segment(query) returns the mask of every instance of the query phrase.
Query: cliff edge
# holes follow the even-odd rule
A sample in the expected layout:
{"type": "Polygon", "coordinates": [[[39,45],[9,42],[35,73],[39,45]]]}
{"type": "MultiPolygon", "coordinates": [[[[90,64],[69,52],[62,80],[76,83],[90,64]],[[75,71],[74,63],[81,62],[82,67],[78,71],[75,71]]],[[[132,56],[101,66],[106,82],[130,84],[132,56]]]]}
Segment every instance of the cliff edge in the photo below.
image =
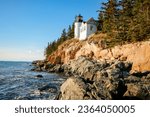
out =
{"type": "Polygon", "coordinates": [[[121,45],[115,46],[111,48],[107,48],[107,44],[105,41],[106,35],[102,34],[98,34],[92,36],[88,39],[84,41],[80,41],[76,39],[72,39],[67,41],[60,45],[56,51],[51,54],[48,58],[48,60],[50,63],[57,64],[61,63],[64,64],[68,63],[71,60],[76,59],[81,56],[84,56],[92,58],[94,60],[119,60],[131,62],[133,63],[131,72],[140,71],[150,71],[150,40],[142,42],[139,42],[121,45]]]}

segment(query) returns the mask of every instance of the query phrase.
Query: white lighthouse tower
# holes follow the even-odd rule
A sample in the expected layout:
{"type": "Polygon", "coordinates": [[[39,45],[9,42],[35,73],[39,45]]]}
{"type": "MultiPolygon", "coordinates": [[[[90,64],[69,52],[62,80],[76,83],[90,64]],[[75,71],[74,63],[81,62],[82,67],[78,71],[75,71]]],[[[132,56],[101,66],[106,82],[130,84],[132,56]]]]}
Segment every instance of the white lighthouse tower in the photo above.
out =
{"type": "Polygon", "coordinates": [[[83,18],[80,14],[79,16],[76,16],[75,25],[74,23],[75,26],[74,37],[78,39],[80,38],[80,28],[82,24],[83,20],[83,18]]]}
{"type": "Polygon", "coordinates": [[[75,24],[74,31],[74,38],[81,40],[83,40],[87,39],[90,35],[95,33],[97,30],[97,24],[96,20],[93,19],[95,18],[90,18],[89,20],[85,22],[84,20],[83,22],[83,17],[80,15],[76,17],[75,23],[74,26],[75,24]]]}

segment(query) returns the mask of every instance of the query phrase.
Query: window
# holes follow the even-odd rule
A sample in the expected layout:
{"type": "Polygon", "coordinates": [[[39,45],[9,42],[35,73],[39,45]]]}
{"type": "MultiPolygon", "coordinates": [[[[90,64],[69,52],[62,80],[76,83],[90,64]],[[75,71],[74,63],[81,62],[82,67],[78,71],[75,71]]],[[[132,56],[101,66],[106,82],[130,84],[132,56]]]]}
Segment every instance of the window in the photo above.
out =
{"type": "Polygon", "coordinates": [[[93,30],[93,26],[90,26],[90,30],[92,31],[93,30]]]}

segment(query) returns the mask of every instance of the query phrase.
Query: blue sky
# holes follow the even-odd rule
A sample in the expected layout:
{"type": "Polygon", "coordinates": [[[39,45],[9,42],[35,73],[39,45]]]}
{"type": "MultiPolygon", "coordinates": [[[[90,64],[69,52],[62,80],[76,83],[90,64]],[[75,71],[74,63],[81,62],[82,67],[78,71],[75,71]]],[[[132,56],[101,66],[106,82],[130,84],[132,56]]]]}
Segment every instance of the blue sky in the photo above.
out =
{"type": "Polygon", "coordinates": [[[68,27],[74,21],[75,15],[82,14],[82,15],[86,21],[89,17],[93,17],[97,20],[98,13],[96,12],[100,7],[100,3],[105,1],[107,0],[0,0],[0,60],[10,60],[27,61],[32,60],[43,59],[44,57],[44,49],[47,45],[47,43],[57,39],[60,35],[63,29],[68,27]]]}

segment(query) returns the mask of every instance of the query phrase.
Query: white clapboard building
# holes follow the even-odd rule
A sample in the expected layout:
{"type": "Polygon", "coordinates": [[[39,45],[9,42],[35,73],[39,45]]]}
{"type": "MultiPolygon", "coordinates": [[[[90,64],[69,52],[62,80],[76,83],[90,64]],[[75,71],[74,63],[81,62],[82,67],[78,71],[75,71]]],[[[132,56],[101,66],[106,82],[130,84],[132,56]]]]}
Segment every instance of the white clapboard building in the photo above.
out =
{"type": "Polygon", "coordinates": [[[97,30],[97,25],[96,21],[92,18],[91,17],[88,21],[84,22],[86,21],[83,21],[83,17],[80,15],[76,17],[75,24],[74,34],[75,38],[79,39],[80,40],[84,40],[88,38],[89,35],[90,37],[90,35],[95,33],[97,30]]]}

